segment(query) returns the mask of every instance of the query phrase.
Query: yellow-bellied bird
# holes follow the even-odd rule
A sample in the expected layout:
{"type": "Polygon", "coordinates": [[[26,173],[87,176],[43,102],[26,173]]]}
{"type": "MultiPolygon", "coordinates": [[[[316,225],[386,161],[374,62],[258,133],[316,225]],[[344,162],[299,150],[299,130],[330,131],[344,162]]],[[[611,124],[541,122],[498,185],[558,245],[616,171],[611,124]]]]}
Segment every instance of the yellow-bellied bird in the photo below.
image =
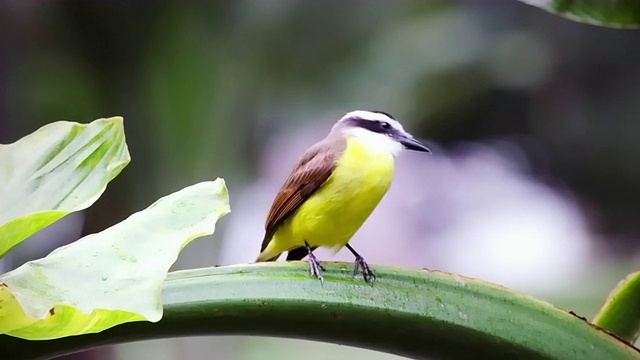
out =
{"type": "Polygon", "coordinates": [[[362,269],[365,282],[375,281],[375,276],[365,261],[348,243],[351,238],[369,216],[390,187],[395,171],[395,156],[404,148],[417,151],[430,152],[428,148],[404,130],[400,123],[386,112],[358,110],[347,113],[332,128],[328,136],[308,149],[301,157],[275,198],[267,217],[265,227],[266,231],[257,262],[275,261],[283,251],[288,251],[287,260],[299,260],[307,255],[311,274],[316,276],[323,282],[322,272],[324,268],[312,252],[318,247],[329,247],[337,251],[345,246],[355,255],[354,277],[362,269]]]}

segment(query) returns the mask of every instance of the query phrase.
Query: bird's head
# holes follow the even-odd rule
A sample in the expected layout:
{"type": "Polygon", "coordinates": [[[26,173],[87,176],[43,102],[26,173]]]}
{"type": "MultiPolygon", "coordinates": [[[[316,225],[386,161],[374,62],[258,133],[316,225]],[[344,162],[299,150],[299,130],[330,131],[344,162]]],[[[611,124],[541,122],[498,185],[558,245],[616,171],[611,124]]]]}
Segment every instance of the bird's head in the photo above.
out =
{"type": "Polygon", "coordinates": [[[373,111],[357,110],[345,114],[334,126],[334,131],[339,130],[345,137],[356,137],[366,142],[370,146],[389,151],[394,155],[398,153],[404,148],[416,151],[429,152],[431,150],[403,129],[402,125],[389,114],[381,111],[373,111]]]}

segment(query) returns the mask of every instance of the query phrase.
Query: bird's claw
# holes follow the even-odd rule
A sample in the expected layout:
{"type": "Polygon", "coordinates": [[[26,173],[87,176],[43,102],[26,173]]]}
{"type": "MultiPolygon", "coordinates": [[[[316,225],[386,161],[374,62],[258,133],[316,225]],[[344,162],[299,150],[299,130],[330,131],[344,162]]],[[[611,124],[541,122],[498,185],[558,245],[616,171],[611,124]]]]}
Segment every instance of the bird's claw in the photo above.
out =
{"type": "Polygon", "coordinates": [[[326,269],[322,263],[311,253],[309,253],[308,260],[310,267],[310,275],[312,276],[316,276],[320,281],[322,286],[324,284],[323,273],[326,269]]]}
{"type": "Polygon", "coordinates": [[[366,283],[371,283],[375,282],[376,278],[375,274],[373,272],[368,265],[361,256],[357,256],[355,260],[355,266],[353,276],[356,277],[360,269],[362,269],[363,277],[366,283]]]}

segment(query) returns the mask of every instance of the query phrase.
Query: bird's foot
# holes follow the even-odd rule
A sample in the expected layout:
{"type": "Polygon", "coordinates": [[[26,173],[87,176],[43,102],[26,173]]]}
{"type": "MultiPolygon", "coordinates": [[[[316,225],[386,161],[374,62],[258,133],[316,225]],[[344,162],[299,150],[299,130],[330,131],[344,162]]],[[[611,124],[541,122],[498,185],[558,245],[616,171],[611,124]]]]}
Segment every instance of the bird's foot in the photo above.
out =
{"type": "Polygon", "coordinates": [[[355,263],[354,274],[354,278],[358,273],[360,269],[362,269],[363,277],[366,283],[373,283],[376,279],[375,275],[368,265],[361,256],[356,256],[355,263]]]}
{"type": "Polygon", "coordinates": [[[320,281],[322,286],[324,284],[323,273],[326,270],[323,264],[311,253],[310,252],[308,256],[308,260],[310,267],[310,275],[312,276],[316,276],[320,281]]]}

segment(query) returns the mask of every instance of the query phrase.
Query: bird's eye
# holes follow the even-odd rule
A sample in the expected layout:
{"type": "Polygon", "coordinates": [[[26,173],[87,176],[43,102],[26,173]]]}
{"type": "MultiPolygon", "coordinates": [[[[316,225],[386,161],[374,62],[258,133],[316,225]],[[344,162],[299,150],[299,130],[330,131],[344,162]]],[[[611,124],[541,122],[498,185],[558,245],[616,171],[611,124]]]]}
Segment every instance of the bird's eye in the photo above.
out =
{"type": "Polygon", "coordinates": [[[391,125],[387,122],[381,122],[380,127],[385,130],[387,130],[391,129],[391,125]]]}

